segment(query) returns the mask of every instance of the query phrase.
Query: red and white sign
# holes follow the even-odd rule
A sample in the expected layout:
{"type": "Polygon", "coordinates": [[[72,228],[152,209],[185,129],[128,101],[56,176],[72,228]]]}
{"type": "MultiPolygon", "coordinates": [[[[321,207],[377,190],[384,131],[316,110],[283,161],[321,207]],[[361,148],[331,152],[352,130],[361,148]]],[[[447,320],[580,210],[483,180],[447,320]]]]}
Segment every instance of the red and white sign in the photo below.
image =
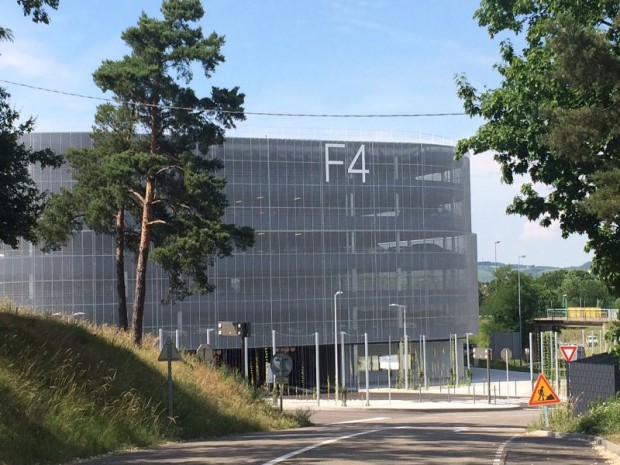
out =
{"type": "Polygon", "coordinates": [[[571,362],[577,351],[577,346],[560,346],[561,351],[564,357],[567,362],[571,362]]]}

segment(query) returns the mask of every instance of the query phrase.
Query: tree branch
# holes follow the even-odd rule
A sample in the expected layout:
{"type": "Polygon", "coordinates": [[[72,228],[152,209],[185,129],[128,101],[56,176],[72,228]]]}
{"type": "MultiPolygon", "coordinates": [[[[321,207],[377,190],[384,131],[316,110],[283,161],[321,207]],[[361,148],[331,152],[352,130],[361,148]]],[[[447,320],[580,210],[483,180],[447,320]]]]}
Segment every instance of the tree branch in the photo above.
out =
{"type": "Polygon", "coordinates": [[[136,197],[141,203],[144,203],[144,197],[140,194],[137,192],[133,190],[129,190],[129,193],[136,197]]]}
{"type": "Polygon", "coordinates": [[[167,224],[167,222],[163,220],[154,220],[149,222],[148,221],[147,225],[162,224],[167,224]]]}

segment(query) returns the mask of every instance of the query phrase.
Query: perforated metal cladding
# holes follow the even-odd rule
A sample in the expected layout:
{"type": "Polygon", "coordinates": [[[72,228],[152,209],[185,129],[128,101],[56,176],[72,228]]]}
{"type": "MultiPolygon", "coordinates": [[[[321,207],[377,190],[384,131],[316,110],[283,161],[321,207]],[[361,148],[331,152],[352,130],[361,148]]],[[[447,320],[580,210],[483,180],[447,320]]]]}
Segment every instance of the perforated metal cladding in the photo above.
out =
{"type": "MultiPolygon", "coordinates": [[[[162,303],[166,296],[166,275],[151,263],[148,280],[145,331],[181,329],[183,347],[195,347],[206,341],[207,330],[217,327],[218,321],[252,322],[251,347],[270,347],[274,329],[280,345],[314,345],[314,333],[319,331],[321,344],[334,343],[334,295],[337,291],[338,329],[347,332],[348,341],[363,340],[363,333],[368,333],[370,343],[397,339],[403,332],[403,311],[390,303],[405,305],[408,338],[415,341],[422,333],[429,339],[477,331],[478,317],[476,253],[476,237],[471,231],[469,159],[453,160],[454,147],[434,144],[231,138],[222,147],[214,147],[208,156],[223,159],[229,205],[225,220],[256,229],[256,244],[252,249],[217,262],[212,274],[217,290],[211,295],[192,297],[174,304],[162,303]]],[[[3,247],[0,259],[0,292],[20,304],[72,314],[83,311],[91,321],[115,323],[117,317],[112,239],[82,230],[62,251],[45,255],[27,244],[14,251],[3,247]]],[[[88,134],[33,134],[25,140],[35,148],[51,147],[62,153],[70,146],[89,146],[88,134]]],[[[71,183],[69,170],[42,171],[33,168],[33,175],[42,188],[52,191],[71,183]]],[[[127,258],[127,281],[130,294],[133,288],[133,259],[127,258]]],[[[238,347],[238,341],[212,338],[212,345],[238,347]]]]}

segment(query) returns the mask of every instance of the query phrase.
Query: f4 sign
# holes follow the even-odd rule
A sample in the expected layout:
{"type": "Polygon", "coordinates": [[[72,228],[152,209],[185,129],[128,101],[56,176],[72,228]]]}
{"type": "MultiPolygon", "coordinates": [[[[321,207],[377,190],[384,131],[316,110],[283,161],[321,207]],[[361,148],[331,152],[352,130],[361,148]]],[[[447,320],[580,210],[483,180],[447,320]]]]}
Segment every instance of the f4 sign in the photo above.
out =
{"type": "MultiPolygon", "coordinates": [[[[361,174],[363,184],[366,180],[366,174],[371,173],[366,167],[365,150],[365,146],[363,143],[357,151],[354,157],[348,166],[347,173],[352,174],[361,174]],[[360,167],[356,167],[357,164],[360,167]]],[[[330,150],[334,151],[337,149],[343,149],[347,146],[342,143],[325,143],[325,180],[328,184],[330,181],[330,166],[335,166],[344,165],[345,161],[341,159],[336,159],[336,154],[333,154],[334,158],[330,158],[330,150]]]]}

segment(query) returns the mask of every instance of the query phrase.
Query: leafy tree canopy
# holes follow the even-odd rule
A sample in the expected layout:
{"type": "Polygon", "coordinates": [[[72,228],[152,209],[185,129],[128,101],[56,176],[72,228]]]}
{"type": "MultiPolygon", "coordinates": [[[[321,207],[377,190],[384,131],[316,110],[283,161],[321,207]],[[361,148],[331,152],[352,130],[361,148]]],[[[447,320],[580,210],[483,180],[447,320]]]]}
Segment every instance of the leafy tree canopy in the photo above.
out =
{"type": "Polygon", "coordinates": [[[503,181],[512,183],[516,175],[528,175],[531,181],[522,186],[521,193],[507,209],[508,213],[519,214],[548,226],[558,221],[564,238],[573,233],[588,235],[587,249],[594,252],[593,269],[616,291],[620,290],[620,205],[617,201],[620,194],[620,3],[615,0],[483,0],[475,15],[480,25],[487,28],[491,36],[502,33],[523,38],[523,49],[518,51],[509,38],[500,45],[500,61],[495,67],[503,79],[499,87],[478,92],[463,75],[457,77],[458,92],[469,115],[482,117],[485,122],[472,137],[459,141],[457,152],[461,155],[469,151],[476,153],[492,150],[501,166],[503,181]]]}
{"type": "Polygon", "coordinates": [[[8,102],[9,94],[0,87],[0,206],[0,241],[12,247],[17,247],[20,238],[35,242],[36,236],[34,229],[46,194],[39,191],[30,175],[30,165],[39,163],[41,167],[54,166],[60,166],[60,158],[56,156],[49,150],[33,151],[24,146],[20,138],[33,130],[34,120],[30,119],[22,124],[18,122],[19,114],[13,110],[8,102]]]}
{"type": "MultiPolygon", "coordinates": [[[[17,0],[18,5],[22,6],[24,14],[24,16],[31,16],[33,21],[37,23],[41,22],[49,25],[49,17],[45,5],[53,9],[57,9],[59,5],[59,0],[17,0]]],[[[0,40],[12,40],[12,33],[10,29],[0,26],[0,40]]]]}
{"type": "Polygon", "coordinates": [[[533,319],[538,311],[540,290],[532,276],[519,272],[510,266],[499,267],[494,273],[495,279],[488,284],[488,293],[480,308],[481,315],[485,318],[482,323],[484,332],[488,334],[495,331],[519,331],[519,300],[521,307],[521,324],[523,335],[526,335],[532,326],[533,319]]]}
{"type": "Polygon", "coordinates": [[[17,3],[23,7],[24,15],[27,16],[32,16],[32,20],[35,22],[41,22],[49,25],[49,17],[47,11],[45,7],[47,6],[55,10],[59,7],[59,0],[17,0],[17,3]]]}
{"type": "Polygon", "coordinates": [[[568,272],[562,282],[560,289],[562,296],[566,296],[566,304],[570,307],[601,307],[608,308],[612,307],[612,300],[608,290],[604,283],[589,273],[582,271],[573,270],[568,272]]]}

